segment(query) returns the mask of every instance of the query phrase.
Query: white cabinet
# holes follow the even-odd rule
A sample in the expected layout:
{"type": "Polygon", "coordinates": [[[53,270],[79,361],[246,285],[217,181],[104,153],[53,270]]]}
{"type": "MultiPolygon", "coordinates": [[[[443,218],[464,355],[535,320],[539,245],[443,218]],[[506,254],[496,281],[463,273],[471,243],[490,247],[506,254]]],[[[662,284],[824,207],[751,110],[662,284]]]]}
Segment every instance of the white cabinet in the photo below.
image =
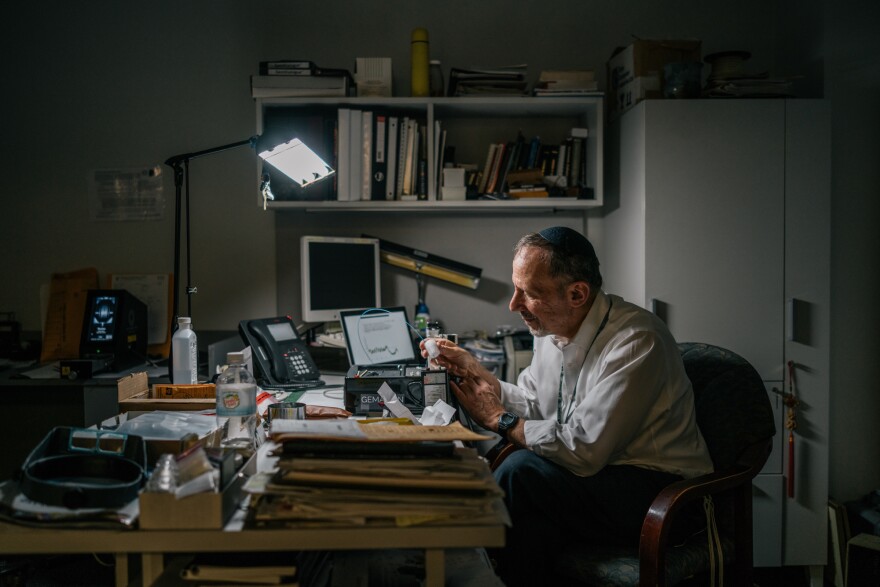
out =
{"type": "Polygon", "coordinates": [[[320,110],[330,120],[338,107],[415,117],[424,122],[426,131],[428,193],[425,201],[346,200],[335,195],[321,200],[310,199],[275,201],[269,203],[269,208],[277,210],[297,210],[379,212],[498,212],[552,210],[581,210],[602,206],[603,192],[604,97],[547,98],[529,97],[487,97],[472,98],[463,97],[445,98],[276,98],[256,100],[257,134],[272,132],[271,125],[280,121],[296,126],[297,114],[320,110]],[[437,121],[446,132],[446,145],[455,147],[456,161],[484,166],[489,143],[514,140],[520,131],[527,139],[538,135],[544,143],[561,143],[574,127],[587,128],[589,132],[586,142],[587,186],[592,189],[592,197],[584,200],[572,197],[530,198],[515,200],[486,200],[444,201],[439,198],[435,187],[439,170],[435,168],[435,130],[437,121]]]}
{"type": "Polygon", "coordinates": [[[653,310],[666,321],[678,341],[707,342],[731,349],[751,362],[766,382],[775,409],[778,430],[773,454],[755,486],[755,563],[760,566],[824,564],[826,557],[828,442],[828,373],[830,134],[827,102],[803,100],[650,100],[637,105],[609,129],[608,154],[610,162],[604,206],[589,217],[588,230],[602,260],[605,289],[653,310]],[[788,432],[784,429],[785,408],[773,388],[789,390],[787,362],[794,361],[796,389],[800,403],[795,441],[794,496],[788,497],[788,432]]]}

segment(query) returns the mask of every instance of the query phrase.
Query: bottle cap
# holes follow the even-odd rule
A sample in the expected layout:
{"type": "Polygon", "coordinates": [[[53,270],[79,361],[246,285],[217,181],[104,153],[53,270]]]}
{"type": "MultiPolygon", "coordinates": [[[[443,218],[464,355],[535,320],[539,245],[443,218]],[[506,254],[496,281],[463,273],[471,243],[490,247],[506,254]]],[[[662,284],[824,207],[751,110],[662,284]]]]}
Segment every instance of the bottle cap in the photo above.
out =
{"type": "Polygon", "coordinates": [[[227,352],[227,364],[244,364],[244,353],[239,351],[235,352],[227,352]]]}
{"type": "Polygon", "coordinates": [[[441,61],[438,59],[432,59],[428,61],[430,65],[441,65],[441,61]]]}
{"type": "Polygon", "coordinates": [[[427,350],[429,358],[434,359],[440,355],[439,346],[435,339],[431,338],[425,340],[425,349],[427,350]]]}
{"type": "Polygon", "coordinates": [[[428,33],[427,29],[423,28],[416,28],[412,30],[411,37],[411,42],[428,42],[428,33]]]}
{"type": "Polygon", "coordinates": [[[189,317],[184,317],[180,316],[182,317],[178,317],[178,323],[179,325],[186,324],[191,324],[191,318],[189,317]]]}

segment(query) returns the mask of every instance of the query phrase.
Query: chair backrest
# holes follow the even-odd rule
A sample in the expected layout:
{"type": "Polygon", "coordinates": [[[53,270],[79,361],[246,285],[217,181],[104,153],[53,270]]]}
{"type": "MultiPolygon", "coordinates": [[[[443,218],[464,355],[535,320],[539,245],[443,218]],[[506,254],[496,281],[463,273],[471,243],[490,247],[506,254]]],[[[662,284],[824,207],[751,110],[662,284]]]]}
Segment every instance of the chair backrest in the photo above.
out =
{"type": "Polygon", "coordinates": [[[716,471],[723,470],[735,464],[747,447],[775,436],[776,428],[771,405],[763,382],[759,374],[745,359],[726,349],[702,343],[680,343],[679,346],[686,372],[693,386],[696,416],[698,426],[708,446],[716,471]]]}

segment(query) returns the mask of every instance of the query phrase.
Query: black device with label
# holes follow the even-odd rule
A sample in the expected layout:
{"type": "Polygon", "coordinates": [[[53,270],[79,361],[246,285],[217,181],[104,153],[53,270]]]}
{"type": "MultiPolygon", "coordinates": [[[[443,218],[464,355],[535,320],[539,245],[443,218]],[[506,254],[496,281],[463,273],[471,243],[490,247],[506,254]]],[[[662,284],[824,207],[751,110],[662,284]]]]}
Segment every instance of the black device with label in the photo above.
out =
{"type": "Polygon", "coordinates": [[[102,364],[111,370],[121,370],[142,363],[146,360],[147,344],[147,305],[124,289],[97,289],[88,291],[80,344],[80,359],[89,361],[92,367],[91,375],[103,369],[95,369],[95,365],[102,364]]]}
{"type": "Polygon", "coordinates": [[[242,320],[239,325],[239,332],[245,344],[251,347],[257,376],[263,383],[263,387],[297,387],[301,388],[316,387],[323,385],[318,368],[308,351],[306,344],[299,336],[292,320],[288,315],[269,318],[242,320]]]}
{"type": "Polygon", "coordinates": [[[401,365],[369,369],[352,366],[344,380],[344,408],[356,415],[372,415],[381,414],[385,409],[384,403],[377,390],[386,383],[397,396],[399,401],[415,414],[421,414],[427,405],[433,405],[439,398],[448,403],[449,394],[447,370],[441,369],[429,369],[422,366],[401,365]]]}

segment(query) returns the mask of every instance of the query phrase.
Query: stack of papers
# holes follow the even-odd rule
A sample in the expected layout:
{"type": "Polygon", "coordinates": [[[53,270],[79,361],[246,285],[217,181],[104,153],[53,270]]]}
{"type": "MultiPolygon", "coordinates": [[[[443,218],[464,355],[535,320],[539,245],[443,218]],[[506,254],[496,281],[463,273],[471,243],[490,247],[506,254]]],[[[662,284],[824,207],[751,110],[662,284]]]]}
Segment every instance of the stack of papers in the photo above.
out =
{"type": "Polygon", "coordinates": [[[598,86],[593,69],[567,69],[563,70],[545,70],[541,72],[533,92],[535,96],[577,96],[594,94],[598,92],[598,86]]]}
{"type": "Polygon", "coordinates": [[[764,75],[709,79],[703,91],[703,97],[742,98],[791,97],[792,80],[784,78],[770,78],[764,75]]]}
{"type": "Polygon", "coordinates": [[[456,445],[455,440],[486,439],[456,423],[448,426],[426,426],[379,423],[361,424],[354,420],[321,423],[287,420],[284,430],[273,427],[271,436],[279,443],[277,471],[252,477],[244,489],[252,494],[246,524],[254,528],[360,526],[403,526],[441,524],[495,524],[508,521],[501,500],[502,495],[486,463],[474,450],[456,445]]]}
{"type": "Polygon", "coordinates": [[[491,68],[476,67],[472,68],[451,68],[447,96],[512,95],[523,95],[527,93],[527,85],[526,77],[527,64],[516,65],[491,68]]]}

